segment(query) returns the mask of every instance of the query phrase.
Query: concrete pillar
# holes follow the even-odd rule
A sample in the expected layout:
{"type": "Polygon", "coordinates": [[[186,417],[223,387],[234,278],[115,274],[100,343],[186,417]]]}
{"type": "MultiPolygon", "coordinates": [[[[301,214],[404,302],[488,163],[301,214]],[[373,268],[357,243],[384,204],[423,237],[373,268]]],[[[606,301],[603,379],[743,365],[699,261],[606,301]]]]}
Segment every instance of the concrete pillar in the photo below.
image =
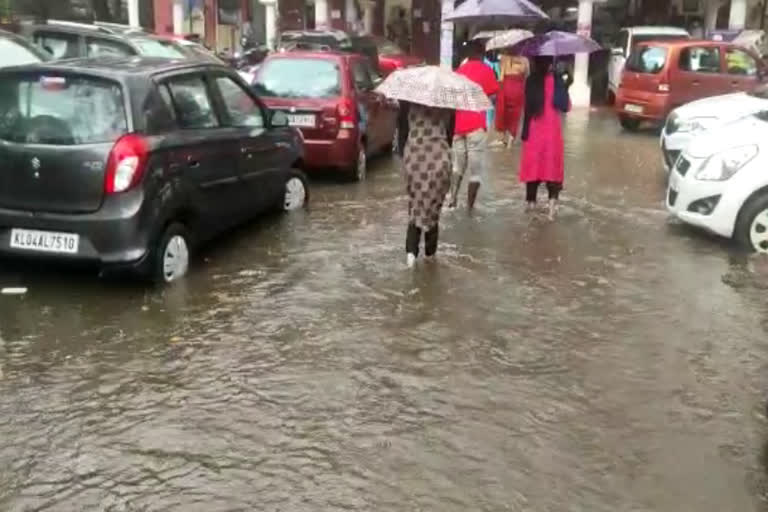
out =
{"type": "Polygon", "coordinates": [[[729,30],[740,30],[745,28],[747,13],[747,0],[731,0],[729,20],[729,30]]]}
{"type": "Polygon", "coordinates": [[[715,30],[717,27],[717,23],[718,11],[722,4],[722,0],[704,0],[704,30],[707,32],[715,30]]]}
{"type": "Polygon", "coordinates": [[[277,0],[259,0],[265,7],[265,25],[266,45],[271,49],[275,49],[277,41],[277,0]]]}
{"type": "MultiPolygon", "coordinates": [[[[574,70],[574,81],[570,91],[573,106],[578,107],[588,107],[591,103],[591,89],[588,77],[589,55],[584,53],[575,55],[574,70]]],[[[582,36],[591,37],[592,20],[593,10],[593,0],[579,0],[577,22],[577,33],[582,36]]]]}
{"type": "Polygon", "coordinates": [[[376,5],[376,2],[372,0],[360,0],[360,4],[363,10],[363,33],[368,35],[373,34],[374,17],[376,5]]]}
{"type": "Polygon", "coordinates": [[[354,0],[345,0],[344,7],[344,17],[346,24],[347,30],[353,32],[355,31],[357,19],[356,18],[356,10],[354,0]]]}
{"type": "Polygon", "coordinates": [[[316,29],[324,30],[330,28],[328,20],[329,16],[328,0],[315,0],[315,4],[314,8],[315,14],[315,25],[316,29]]]}
{"type": "Polygon", "coordinates": [[[139,0],[128,0],[128,6],[127,4],[128,11],[128,15],[129,25],[132,27],[140,28],[141,24],[140,23],[139,4],[139,0]]]}
{"type": "Polygon", "coordinates": [[[453,12],[454,4],[454,0],[441,0],[441,23],[440,44],[440,66],[451,70],[453,66],[453,51],[454,29],[454,23],[447,21],[442,21],[453,12]]]}
{"type": "Polygon", "coordinates": [[[184,35],[184,0],[173,0],[172,12],[173,26],[173,30],[175,35],[184,35]]]}

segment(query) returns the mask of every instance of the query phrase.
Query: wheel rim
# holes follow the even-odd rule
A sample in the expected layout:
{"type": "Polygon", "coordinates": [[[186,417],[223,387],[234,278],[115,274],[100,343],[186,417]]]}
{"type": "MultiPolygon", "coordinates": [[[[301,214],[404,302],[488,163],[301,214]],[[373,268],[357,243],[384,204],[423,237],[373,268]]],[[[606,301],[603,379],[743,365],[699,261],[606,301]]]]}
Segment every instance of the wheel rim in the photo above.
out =
{"type": "Polygon", "coordinates": [[[362,146],[359,151],[357,162],[357,167],[356,171],[358,180],[362,180],[365,179],[367,172],[367,164],[365,150],[362,146]]]}
{"type": "Polygon", "coordinates": [[[285,210],[294,210],[300,208],[304,205],[306,198],[306,192],[304,184],[298,177],[292,177],[287,181],[286,185],[284,205],[285,210]]]}
{"type": "Polygon", "coordinates": [[[163,256],[163,275],[165,282],[169,283],[183,277],[187,272],[189,264],[189,252],[186,240],[181,235],[176,235],[171,237],[166,246],[163,256]]]}
{"type": "Polygon", "coordinates": [[[750,227],[750,241],[752,246],[757,252],[768,253],[768,209],[765,209],[756,215],[750,227]]]}

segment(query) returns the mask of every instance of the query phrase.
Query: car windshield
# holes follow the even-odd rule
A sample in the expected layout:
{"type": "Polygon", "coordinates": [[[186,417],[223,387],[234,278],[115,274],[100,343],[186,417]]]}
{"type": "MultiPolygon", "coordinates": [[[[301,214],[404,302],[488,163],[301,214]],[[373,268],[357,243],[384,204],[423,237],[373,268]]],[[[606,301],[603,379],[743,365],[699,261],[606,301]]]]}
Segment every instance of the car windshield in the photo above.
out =
{"type": "Polygon", "coordinates": [[[255,85],[256,92],[260,95],[270,97],[301,98],[324,98],[335,97],[341,95],[340,72],[338,64],[330,60],[325,59],[295,58],[279,58],[268,61],[260,70],[255,85]]]}
{"type": "Polygon", "coordinates": [[[392,42],[388,40],[384,39],[377,39],[376,42],[379,54],[388,55],[404,55],[405,53],[399,46],[392,42]]]}
{"type": "Polygon", "coordinates": [[[295,33],[283,33],[281,37],[281,43],[284,47],[288,44],[303,43],[314,46],[326,46],[331,49],[351,50],[353,44],[349,38],[341,38],[331,34],[321,33],[317,34],[298,32],[295,33]]]}
{"type": "Polygon", "coordinates": [[[57,75],[32,75],[28,74],[0,74],[0,139],[11,142],[37,144],[70,145],[111,142],[127,132],[127,120],[122,91],[120,85],[114,82],[100,79],[57,75]]]}
{"type": "Polygon", "coordinates": [[[665,67],[667,56],[667,48],[656,46],[642,46],[635,49],[630,56],[626,64],[626,69],[633,72],[655,74],[659,73],[665,67]]]}
{"type": "Polygon", "coordinates": [[[182,52],[175,48],[171,42],[152,39],[134,39],[133,41],[139,52],[143,56],[176,59],[182,59],[186,57],[182,52]]]}
{"type": "Polygon", "coordinates": [[[22,45],[8,38],[0,37],[0,55],[2,55],[2,61],[0,65],[4,67],[8,66],[23,65],[41,62],[45,58],[33,50],[22,45]]]}

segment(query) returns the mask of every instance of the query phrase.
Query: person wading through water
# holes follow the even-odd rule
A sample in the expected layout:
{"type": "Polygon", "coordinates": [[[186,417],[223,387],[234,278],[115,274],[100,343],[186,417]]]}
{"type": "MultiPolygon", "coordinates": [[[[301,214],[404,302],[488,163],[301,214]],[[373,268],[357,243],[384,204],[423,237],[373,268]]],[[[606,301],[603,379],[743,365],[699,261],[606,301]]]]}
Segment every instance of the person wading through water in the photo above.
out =
{"type": "MultiPolygon", "coordinates": [[[[458,197],[464,176],[468,169],[470,175],[468,187],[468,209],[473,210],[486,167],[487,135],[487,112],[457,110],[455,118],[455,126],[453,144],[453,179],[452,196],[449,206],[453,208],[457,206],[458,197]]],[[[499,85],[493,70],[483,62],[484,54],[484,48],[482,44],[474,41],[467,46],[469,53],[468,60],[458,68],[456,72],[468,78],[480,86],[486,95],[491,97],[499,91],[499,85]]]]}

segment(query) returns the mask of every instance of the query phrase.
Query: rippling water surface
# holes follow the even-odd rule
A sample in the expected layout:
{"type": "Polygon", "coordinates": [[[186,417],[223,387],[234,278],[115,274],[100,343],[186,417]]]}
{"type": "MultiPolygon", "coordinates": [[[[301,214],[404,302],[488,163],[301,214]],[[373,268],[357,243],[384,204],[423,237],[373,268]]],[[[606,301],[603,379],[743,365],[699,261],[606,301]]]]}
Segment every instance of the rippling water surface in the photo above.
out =
{"type": "Polygon", "coordinates": [[[493,168],[478,211],[470,217],[462,209],[444,216],[439,263],[404,269],[405,199],[397,165],[379,159],[365,184],[315,183],[311,211],[262,221],[230,235],[201,259],[186,282],[164,291],[100,281],[88,275],[44,272],[30,268],[0,271],[0,284],[25,284],[31,291],[24,297],[0,297],[0,511],[25,511],[575,511],[766,511],[767,430],[763,413],[768,333],[768,275],[762,262],[738,254],[729,244],[669,222],[662,206],[664,183],[654,134],[624,135],[609,114],[582,112],[568,118],[566,189],[560,218],[554,223],[523,213],[522,193],[516,179],[518,153],[492,152],[493,168]]]}

